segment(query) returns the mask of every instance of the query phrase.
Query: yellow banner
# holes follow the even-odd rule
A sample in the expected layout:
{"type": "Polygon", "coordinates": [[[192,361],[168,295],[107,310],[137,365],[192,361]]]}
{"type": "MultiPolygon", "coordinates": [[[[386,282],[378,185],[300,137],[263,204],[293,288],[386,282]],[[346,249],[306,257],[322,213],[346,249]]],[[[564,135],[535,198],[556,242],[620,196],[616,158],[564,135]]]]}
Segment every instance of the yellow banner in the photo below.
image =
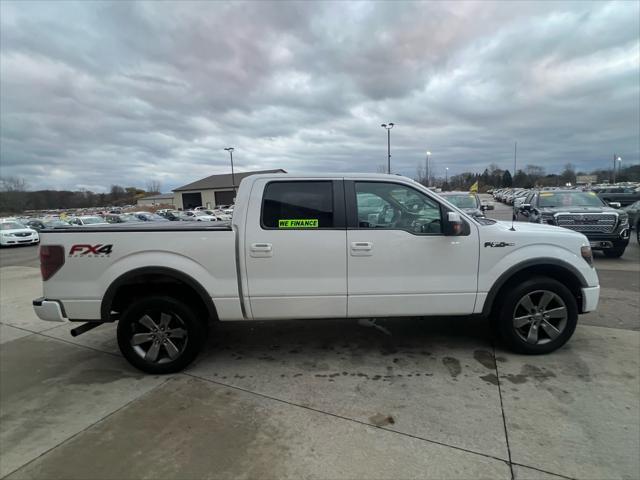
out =
{"type": "Polygon", "coordinates": [[[470,192],[473,192],[477,193],[479,188],[478,181],[476,181],[470,188],[470,192]]]}

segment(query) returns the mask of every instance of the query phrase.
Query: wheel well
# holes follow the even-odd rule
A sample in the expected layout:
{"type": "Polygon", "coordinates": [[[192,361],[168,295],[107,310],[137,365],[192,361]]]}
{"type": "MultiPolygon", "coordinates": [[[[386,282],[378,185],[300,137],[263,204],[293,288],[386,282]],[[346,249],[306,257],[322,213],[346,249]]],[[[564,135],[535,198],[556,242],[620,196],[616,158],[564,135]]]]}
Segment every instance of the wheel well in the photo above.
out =
{"type": "Polygon", "coordinates": [[[102,303],[101,312],[103,321],[116,321],[122,313],[134,300],[152,295],[164,295],[178,299],[195,310],[199,317],[210,321],[217,320],[217,314],[214,305],[206,291],[196,282],[187,278],[182,274],[163,272],[139,272],[134,274],[129,274],[120,278],[113,283],[106,293],[102,303]]]}
{"type": "Polygon", "coordinates": [[[558,265],[548,264],[541,264],[539,265],[531,265],[520,270],[499,280],[499,285],[490,291],[483,309],[483,313],[490,315],[496,314],[495,310],[499,305],[499,299],[503,297],[507,290],[520,283],[535,276],[545,276],[557,280],[566,286],[571,292],[576,300],[579,312],[582,313],[582,282],[575,274],[566,268],[558,265]]]}

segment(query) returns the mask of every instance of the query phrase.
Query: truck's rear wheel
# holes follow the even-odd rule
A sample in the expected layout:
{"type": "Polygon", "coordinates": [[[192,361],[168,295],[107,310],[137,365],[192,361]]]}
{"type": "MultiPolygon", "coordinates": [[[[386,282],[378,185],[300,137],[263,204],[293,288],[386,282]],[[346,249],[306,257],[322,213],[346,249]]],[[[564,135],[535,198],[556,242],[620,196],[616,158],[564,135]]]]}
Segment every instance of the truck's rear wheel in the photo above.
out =
{"type": "Polygon", "coordinates": [[[536,277],[522,283],[508,291],[499,310],[498,326],[501,336],[510,348],[518,353],[533,354],[539,354],[551,352],[565,344],[574,333],[577,323],[578,311],[575,297],[568,288],[561,283],[553,279],[545,277],[536,277]]]}
{"type": "Polygon", "coordinates": [[[200,351],[205,340],[207,331],[205,322],[198,318],[191,308],[174,298],[161,296],[149,296],[135,301],[127,308],[119,321],[117,332],[119,348],[125,358],[135,367],[145,372],[155,374],[173,373],[181,370],[194,360],[200,351]]]}

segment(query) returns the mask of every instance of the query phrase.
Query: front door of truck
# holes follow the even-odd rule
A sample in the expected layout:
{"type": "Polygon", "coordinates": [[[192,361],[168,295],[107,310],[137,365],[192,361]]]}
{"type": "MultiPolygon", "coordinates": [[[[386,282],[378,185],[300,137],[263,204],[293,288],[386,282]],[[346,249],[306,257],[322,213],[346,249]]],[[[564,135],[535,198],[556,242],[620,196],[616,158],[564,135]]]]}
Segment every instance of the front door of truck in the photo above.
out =
{"type": "Polygon", "coordinates": [[[348,270],[348,317],[366,317],[408,315],[452,315],[473,313],[476,298],[479,250],[477,225],[471,223],[469,236],[444,236],[442,218],[447,209],[436,199],[412,186],[392,181],[345,181],[348,218],[347,244],[348,270]]]}
{"type": "Polygon", "coordinates": [[[347,280],[345,247],[346,243],[346,229],[344,209],[344,193],[342,180],[323,179],[296,181],[261,179],[254,184],[247,215],[245,233],[245,254],[246,274],[251,313],[254,319],[271,319],[328,317],[345,317],[347,301],[347,280]]]}

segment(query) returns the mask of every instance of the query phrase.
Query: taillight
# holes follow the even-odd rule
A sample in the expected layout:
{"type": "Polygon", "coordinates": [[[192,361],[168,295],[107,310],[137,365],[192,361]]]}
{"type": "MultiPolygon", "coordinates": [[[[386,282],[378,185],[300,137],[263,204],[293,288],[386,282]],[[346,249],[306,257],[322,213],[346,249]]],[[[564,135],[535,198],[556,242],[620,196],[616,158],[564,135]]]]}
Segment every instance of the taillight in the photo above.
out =
{"type": "Polygon", "coordinates": [[[40,250],[40,263],[42,279],[45,281],[52,277],[63,265],[65,261],[64,252],[64,247],[57,245],[41,245],[40,250]]]}

